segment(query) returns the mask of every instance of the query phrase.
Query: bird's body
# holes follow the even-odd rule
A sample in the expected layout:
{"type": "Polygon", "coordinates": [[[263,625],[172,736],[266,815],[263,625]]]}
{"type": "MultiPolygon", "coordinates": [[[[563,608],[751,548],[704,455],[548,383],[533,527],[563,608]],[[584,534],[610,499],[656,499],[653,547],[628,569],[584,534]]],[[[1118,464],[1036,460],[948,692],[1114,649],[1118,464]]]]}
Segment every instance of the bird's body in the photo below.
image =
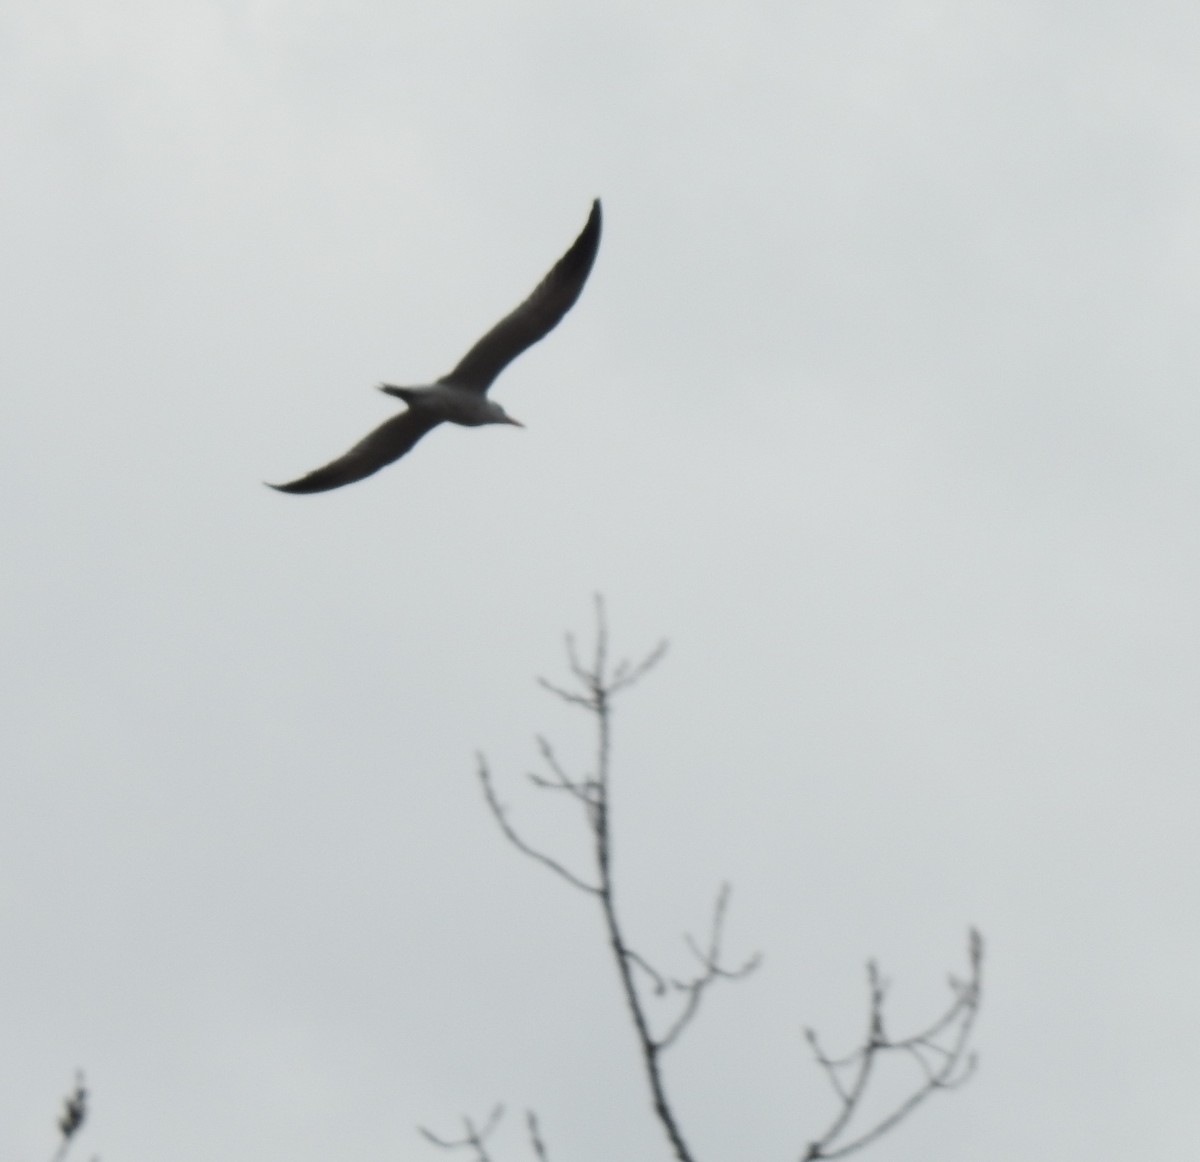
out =
{"type": "Polygon", "coordinates": [[[507,415],[499,404],[474,390],[447,382],[440,382],[433,385],[416,387],[403,387],[387,384],[380,384],[380,390],[404,401],[413,411],[463,426],[480,426],[491,423],[517,423],[507,415]]]}
{"type": "Polygon", "coordinates": [[[468,352],[455,369],[432,385],[414,387],[382,384],[379,389],[406,402],[407,409],[382,424],[340,458],[291,483],[271,486],[281,491],[299,493],[326,491],[364,478],[404,455],[427,433],[444,421],[470,427],[501,423],[522,426],[486,395],[493,381],[511,361],[554,329],[578,298],[594,262],[600,238],[601,210],[597,199],[580,236],[524,302],[485,334],[468,352]]]}

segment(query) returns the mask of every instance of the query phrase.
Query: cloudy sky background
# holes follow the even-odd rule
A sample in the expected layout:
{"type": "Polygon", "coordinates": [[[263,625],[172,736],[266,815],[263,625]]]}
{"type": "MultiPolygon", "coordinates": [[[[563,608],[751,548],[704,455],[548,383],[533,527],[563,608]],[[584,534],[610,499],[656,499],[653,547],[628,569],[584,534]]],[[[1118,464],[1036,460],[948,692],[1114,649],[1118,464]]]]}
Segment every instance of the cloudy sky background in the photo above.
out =
{"type": "MultiPolygon", "coordinates": [[[[897,1031],[936,1012],[974,923],[989,941],[979,1076],[875,1147],[869,1158],[977,1160],[1185,1157],[1200,1141],[1200,877],[1196,862],[1200,432],[1200,11],[1192,4],[815,0],[807,3],[451,3],[18,0],[0,7],[0,344],[4,683],[0,799],[0,1159],[49,1157],[57,1104],[81,1065],[95,1104],[80,1152],[119,1162],[437,1158],[413,1126],[453,1131],[459,1113],[536,1106],[555,1162],[665,1158],[592,907],[502,843],[480,801],[471,756],[483,748],[530,832],[567,859],[586,850],[576,819],[551,814],[519,785],[540,730],[585,764],[588,724],[538,691],[532,676],[560,673],[562,632],[589,633],[592,593],[606,593],[617,647],[632,655],[670,637],[669,658],[618,709],[614,804],[620,897],[635,944],[666,969],[688,969],[681,933],[702,931],[717,883],[734,882],[729,952],[766,954],[757,977],[719,992],[668,1061],[668,1083],[698,1158],[796,1158],[832,1110],[800,1035],[807,1024],[848,1048],[862,1030],[864,960],[877,955],[891,979],[897,1031]],[[337,456],[393,408],[371,385],[432,380],[524,295],[575,236],[595,195],[605,199],[605,234],[591,284],[563,326],[506,372],[494,393],[529,429],[439,430],[401,464],[341,492],[298,498],[265,490],[337,456]]],[[[528,1157],[515,1116],[495,1142],[500,1159],[528,1157]]]]}

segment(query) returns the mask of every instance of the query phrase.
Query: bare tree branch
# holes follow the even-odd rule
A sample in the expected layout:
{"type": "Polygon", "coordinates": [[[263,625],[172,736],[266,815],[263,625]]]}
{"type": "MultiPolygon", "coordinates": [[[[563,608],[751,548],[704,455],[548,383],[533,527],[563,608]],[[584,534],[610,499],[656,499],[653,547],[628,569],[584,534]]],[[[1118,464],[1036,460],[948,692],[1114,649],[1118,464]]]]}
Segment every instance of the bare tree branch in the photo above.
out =
{"type": "Polygon", "coordinates": [[[662,639],[652,651],[639,662],[632,665],[625,661],[620,662],[615,671],[609,689],[611,695],[628,688],[635,684],[662,660],[668,649],[668,642],[662,639]]]}
{"type": "Polygon", "coordinates": [[[981,1004],[983,943],[979,932],[971,929],[968,950],[970,977],[964,982],[949,978],[953,1000],[943,1013],[926,1028],[907,1038],[892,1040],[884,1032],[883,1015],[886,987],[874,962],[868,965],[869,997],[869,1028],[863,1044],[842,1059],[829,1058],[821,1049],[815,1033],[807,1029],[806,1036],[839,1101],[839,1110],[824,1134],[809,1145],[802,1162],[842,1158],[861,1149],[883,1136],[938,1090],[948,1090],[963,1084],[973,1073],[977,1059],[965,1051],[981,1004]],[[849,1140],[838,1143],[859,1112],[874,1065],[882,1055],[900,1053],[916,1061],[924,1081],[884,1116],[849,1140]],[[848,1083],[843,1080],[843,1074],[851,1075],[848,1083]],[[926,1055],[936,1059],[932,1065],[926,1055]]]}
{"type": "MultiPolygon", "coordinates": [[[[474,1150],[474,1162],[491,1162],[491,1156],[487,1149],[487,1141],[501,1122],[505,1111],[503,1105],[496,1105],[482,1127],[478,1127],[470,1117],[463,1115],[463,1135],[456,1138],[443,1137],[424,1127],[418,1127],[418,1131],[433,1145],[447,1151],[465,1149],[474,1150]]],[[[536,1113],[529,1109],[526,1113],[526,1128],[531,1148],[536,1162],[549,1162],[549,1156],[542,1138],[536,1113]]]]}
{"type": "Polygon", "coordinates": [[[552,790],[565,790],[590,808],[595,802],[595,786],[592,780],[575,780],[569,776],[559,762],[551,744],[541,735],[535,738],[544,762],[551,773],[551,778],[532,772],[527,776],[533,784],[541,789],[552,790]]]}
{"type": "Polygon", "coordinates": [[[660,973],[642,956],[633,949],[627,949],[626,954],[630,961],[650,979],[653,992],[656,996],[665,995],[668,989],[668,980],[660,973]]]}
{"type": "Polygon", "coordinates": [[[659,1061],[661,1052],[675,1040],[694,1016],[707,989],[719,979],[736,979],[751,971],[758,961],[756,956],[739,969],[727,969],[720,964],[720,943],[729,890],[719,892],[707,950],[688,940],[702,967],[699,975],[684,981],[669,979],[632,948],[622,930],[615,904],[608,792],[610,767],[612,698],[644,677],[664,656],[668,645],[664,640],[637,662],[621,659],[611,671],[608,629],[603,598],[595,597],[596,631],[590,660],[585,662],[573,634],[565,637],[567,664],[573,686],[538,678],[541,687],[570,705],[580,706],[593,716],[597,733],[595,772],[582,778],[567,773],[547,740],[538,738],[539,750],[549,774],[530,774],[530,781],[538,790],[565,791],[583,805],[592,840],[595,877],[590,883],[525,841],[512,826],[498,800],[484,758],[479,759],[480,777],[489,807],[507,839],[526,855],[538,860],[574,885],[599,897],[608,941],[639,1045],[655,1112],[679,1162],[693,1161],[667,1097],[659,1061]],[[662,1037],[655,1037],[635,972],[643,974],[655,996],[673,993],[683,996],[683,1006],[662,1037]]]}
{"type": "Polygon", "coordinates": [[[594,711],[594,705],[589,698],[578,695],[559,686],[540,676],[536,680],[538,684],[564,701],[573,704],[578,705],[589,711],[594,711]]]}
{"type": "Polygon", "coordinates": [[[757,969],[763,958],[756,952],[737,969],[723,968],[720,963],[721,943],[725,915],[731,890],[730,885],[723,884],[718,894],[714,909],[712,929],[707,950],[702,950],[690,935],[685,937],[685,941],[702,966],[702,974],[687,981],[672,980],[672,987],[686,995],[685,1006],[669,1029],[658,1041],[661,1050],[671,1046],[697,1013],[705,991],[719,979],[737,980],[745,977],[757,969]]]}
{"type": "MultiPolygon", "coordinates": [[[[585,878],[525,840],[512,824],[497,795],[485,757],[478,755],[478,771],[486,803],[506,839],[518,850],[599,901],[607,939],[643,1063],[653,1108],[678,1162],[695,1162],[666,1092],[661,1059],[694,1020],[708,991],[717,981],[745,979],[762,961],[756,953],[735,968],[723,964],[722,944],[731,888],[725,883],[717,894],[706,944],[685,934],[684,942],[700,966],[691,977],[675,978],[660,971],[627,940],[618,914],[614,881],[609,792],[612,742],[612,703],[615,696],[638,682],[666,656],[665,640],[635,663],[623,658],[610,669],[608,628],[603,598],[595,597],[595,638],[590,660],[584,661],[573,635],[566,635],[567,684],[537,678],[542,688],[568,704],[581,707],[592,716],[596,734],[594,771],[579,776],[568,772],[545,737],[536,740],[546,773],[531,772],[527,776],[535,790],[565,793],[581,807],[591,836],[593,869],[585,878]],[[649,998],[670,1004],[675,1009],[662,1034],[654,1034],[649,998]]],[[[927,1027],[903,1039],[889,1039],[883,1024],[887,986],[874,962],[868,964],[868,1023],[863,1044],[839,1059],[826,1055],[813,1031],[805,1030],[814,1056],[836,1096],[839,1108],[823,1134],[809,1145],[800,1162],[839,1159],[876,1141],[936,1091],[960,1086],[973,1072],[975,1060],[966,1050],[981,1000],[982,940],[973,930],[969,946],[970,974],[964,982],[950,976],[951,1003],[927,1027]],[[921,1077],[914,1090],[874,1123],[860,1129],[863,1104],[879,1060],[889,1055],[911,1058],[921,1077]]],[[[431,1142],[446,1149],[475,1149],[477,1162],[488,1162],[485,1141],[499,1119],[499,1107],[481,1130],[464,1117],[464,1136],[450,1141],[422,1131],[431,1142]]],[[[528,1140],[538,1162],[548,1162],[535,1114],[527,1113],[528,1140]]]]}
{"type": "Polygon", "coordinates": [[[541,1136],[537,1116],[533,1110],[527,1110],[526,1115],[526,1121],[529,1138],[537,1162],[549,1162],[548,1154],[541,1136]]]}
{"type": "Polygon", "coordinates": [[[475,1150],[475,1162],[491,1162],[486,1147],[486,1140],[491,1135],[504,1115],[504,1105],[497,1105],[492,1111],[483,1126],[477,1128],[473,1120],[465,1114],[462,1119],[464,1130],[463,1137],[452,1139],[444,1138],[423,1127],[418,1127],[420,1133],[434,1145],[446,1150],[469,1149],[475,1150]]]}
{"type": "Polygon", "coordinates": [[[598,894],[601,889],[582,880],[556,860],[528,844],[515,830],[509,822],[506,811],[496,796],[486,761],[482,755],[478,755],[478,773],[484,792],[487,803],[505,836],[515,846],[526,855],[542,863],[578,889],[593,894],[598,894]]]}
{"type": "Polygon", "coordinates": [[[583,695],[540,676],[536,679],[538,684],[564,701],[595,713],[599,707],[598,699],[602,695],[607,702],[617,693],[634,685],[661,661],[667,652],[669,643],[664,638],[636,664],[622,658],[610,676],[607,669],[608,649],[608,635],[605,605],[602,596],[598,594],[594,596],[596,623],[594,658],[590,666],[580,662],[575,636],[569,633],[564,637],[569,671],[584,690],[583,695]]]}

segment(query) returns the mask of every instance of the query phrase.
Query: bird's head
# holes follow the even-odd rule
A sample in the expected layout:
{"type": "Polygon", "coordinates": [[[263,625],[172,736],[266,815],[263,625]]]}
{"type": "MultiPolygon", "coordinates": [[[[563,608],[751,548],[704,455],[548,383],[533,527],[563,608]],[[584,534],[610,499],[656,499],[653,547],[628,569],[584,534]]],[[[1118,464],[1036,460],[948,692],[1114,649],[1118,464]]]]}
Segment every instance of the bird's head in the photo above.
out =
{"type": "Polygon", "coordinates": [[[507,424],[524,428],[522,423],[509,415],[502,406],[494,401],[488,400],[488,422],[492,423],[507,424]]]}

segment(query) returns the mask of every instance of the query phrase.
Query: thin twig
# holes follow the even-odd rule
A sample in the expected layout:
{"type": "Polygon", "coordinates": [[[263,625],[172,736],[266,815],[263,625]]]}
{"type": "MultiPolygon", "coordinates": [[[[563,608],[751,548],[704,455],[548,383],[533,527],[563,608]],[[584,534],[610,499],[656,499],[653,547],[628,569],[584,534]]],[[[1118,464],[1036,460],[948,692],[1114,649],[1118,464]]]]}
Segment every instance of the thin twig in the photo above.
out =
{"type": "Polygon", "coordinates": [[[724,921],[731,889],[728,884],[723,884],[715,901],[711,933],[707,950],[702,949],[690,934],[685,936],[685,942],[703,968],[702,974],[687,981],[672,980],[672,985],[676,990],[685,993],[687,998],[684,1007],[667,1031],[657,1040],[661,1050],[671,1046],[696,1015],[705,991],[718,980],[738,980],[752,973],[762,963],[760,954],[754,953],[737,969],[724,968],[720,963],[724,921]]]}
{"type": "Polygon", "coordinates": [[[533,1151],[538,1162],[549,1162],[547,1152],[540,1132],[540,1128],[536,1114],[533,1110],[528,1110],[526,1114],[526,1121],[528,1133],[533,1151]]]}
{"type": "Polygon", "coordinates": [[[667,652],[669,645],[668,640],[662,639],[651,652],[635,665],[630,666],[628,662],[622,662],[618,665],[609,689],[610,694],[614,694],[635,684],[660,662],[667,652]]]}
{"type": "Polygon", "coordinates": [[[578,695],[559,686],[540,676],[536,680],[538,684],[564,701],[572,704],[579,705],[590,712],[594,712],[595,708],[591,699],[578,695]]]}
{"type": "Polygon", "coordinates": [[[594,787],[590,780],[579,781],[570,777],[560,763],[551,745],[544,737],[539,735],[536,740],[540,752],[544,762],[551,773],[552,778],[532,772],[526,775],[538,789],[567,791],[584,804],[590,806],[594,800],[594,787]]]}
{"type": "Polygon", "coordinates": [[[424,1127],[418,1127],[419,1132],[431,1143],[445,1150],[466,1149],[474,1149],[476,1153],[475,1162],[491,1162],[486,1147],[486,1141],[498,1125],[504,1113],[504,1105],[497,1105],[492,1111],[482,1128],[477,1128],[471,1118],[463,1115],[464,1134],[461,1138],[453,1139],[443,1138],[424,1127]]]}
{"type": "Polygon", "coordinates": [[[503,833],[510,842],[526,855],[542,863],[578,889],[593,894],[599,894],[600,888],[581,879],[556,860],[528,844],[511,825],[504,808],[497,798],[486,761],[482,755],[478,755],[478,773],[484,792],[487,803],[503,833]]]}
{"type": "Polygon", "coordinates": [[[653,992],[660,996],[667,992],[668,986],[666,978],[654,968],[649,963],[643,956],[632,949],[626,949],[626,955],[651,981],[653,992]]]}

